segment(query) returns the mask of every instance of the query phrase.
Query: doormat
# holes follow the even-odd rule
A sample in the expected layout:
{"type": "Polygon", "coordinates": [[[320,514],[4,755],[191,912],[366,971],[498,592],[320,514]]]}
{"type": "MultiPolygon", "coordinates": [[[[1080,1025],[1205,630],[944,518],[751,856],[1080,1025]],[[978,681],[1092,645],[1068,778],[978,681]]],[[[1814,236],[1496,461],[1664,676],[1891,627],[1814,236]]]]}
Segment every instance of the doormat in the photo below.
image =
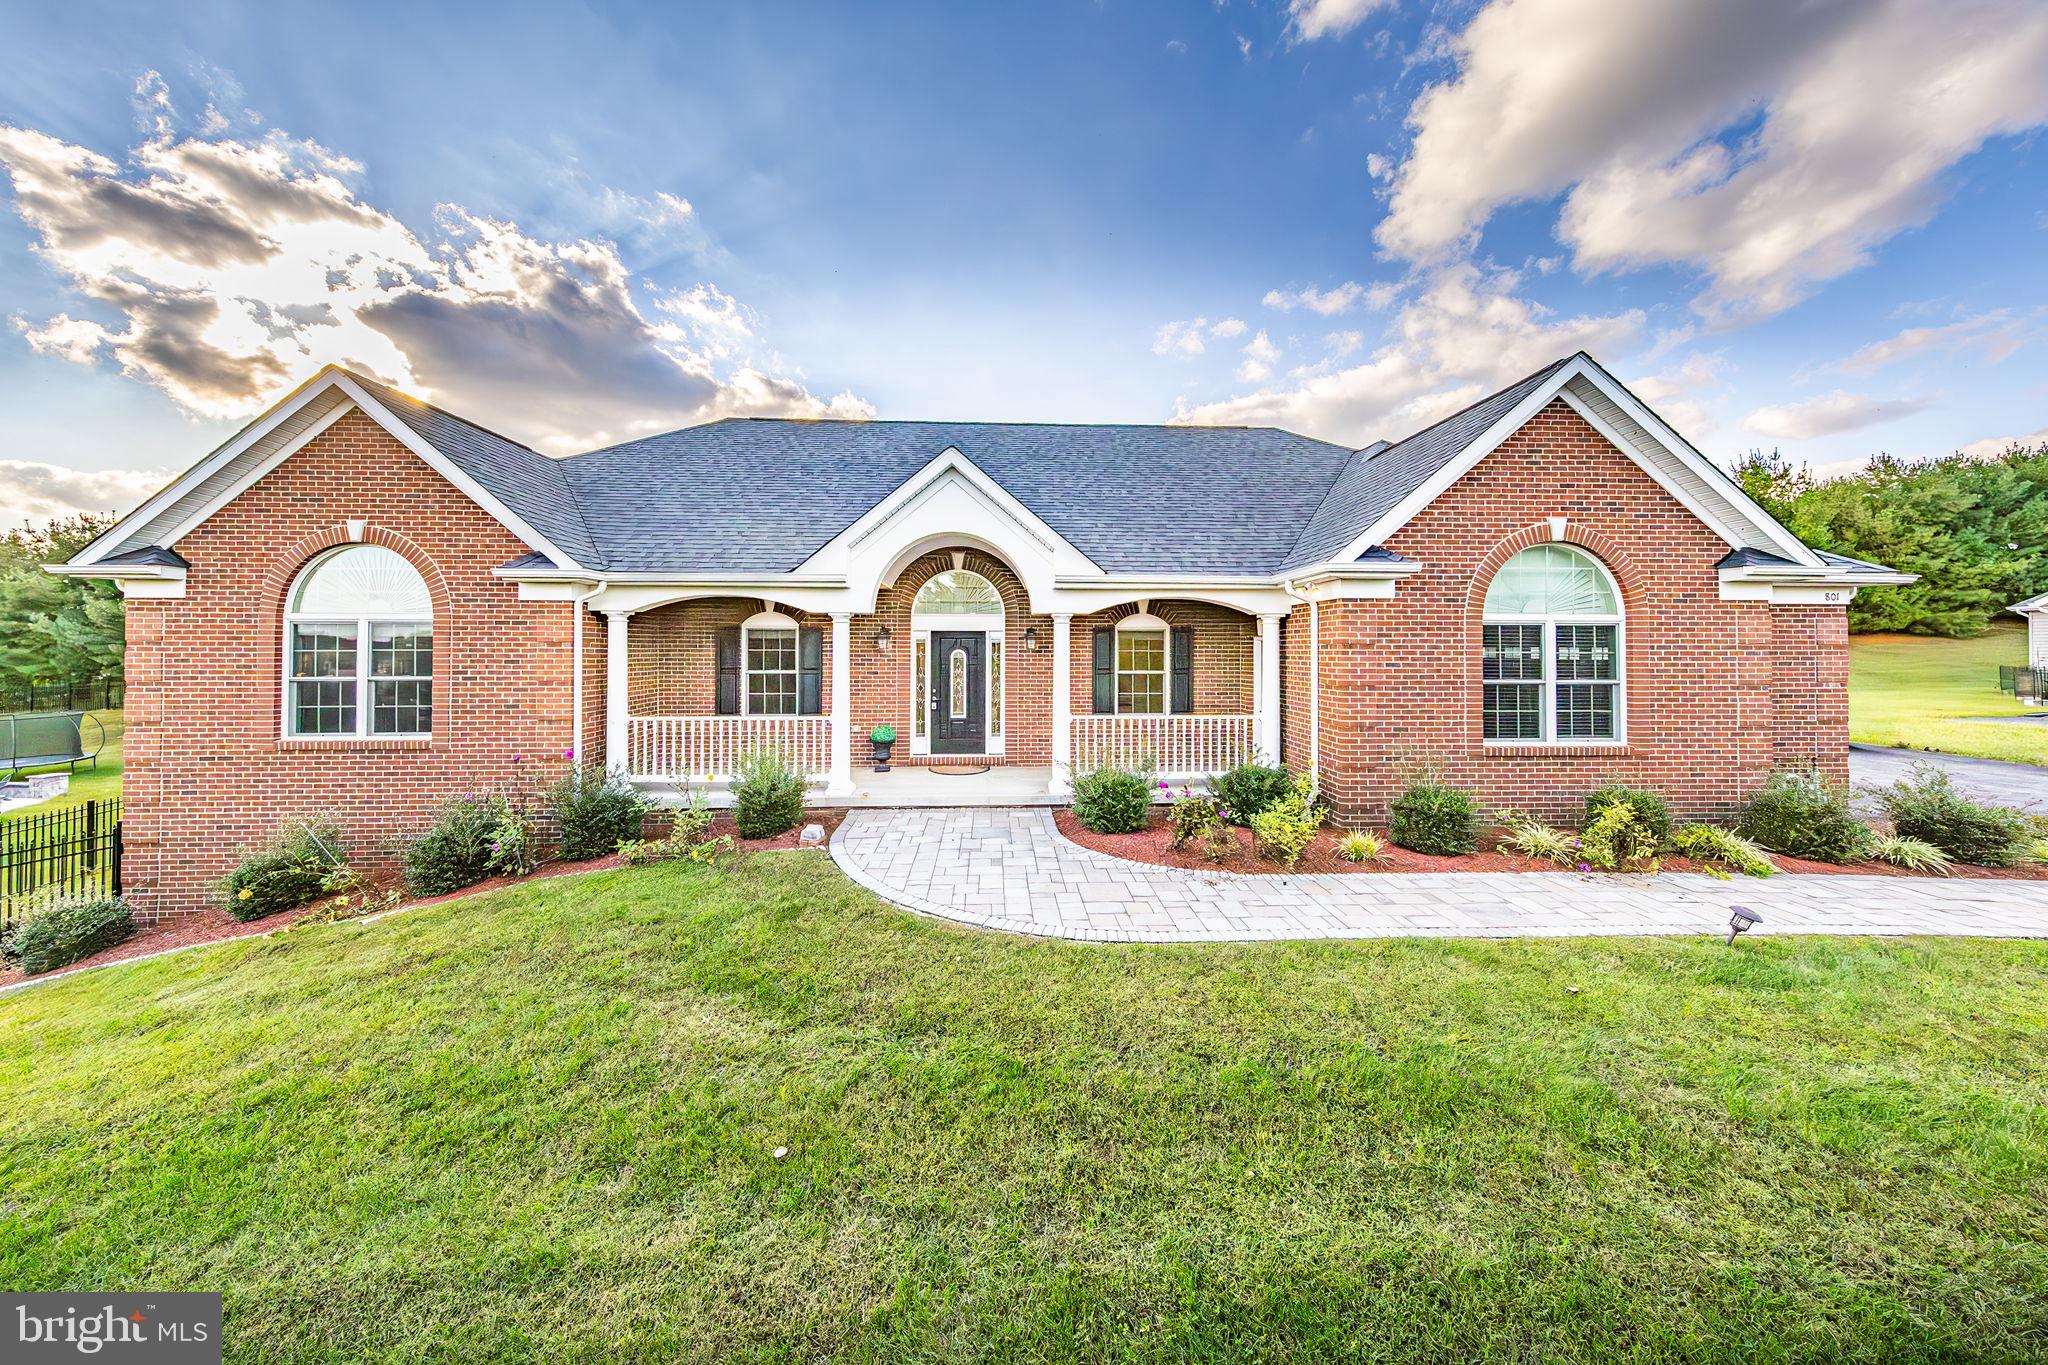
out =
{"type": "Polygon", "coordinates": [[[966,776],[983,774],[989,771],[989,764],[932,764],[927,769],[936,774],[950,776],[966,776]]]}

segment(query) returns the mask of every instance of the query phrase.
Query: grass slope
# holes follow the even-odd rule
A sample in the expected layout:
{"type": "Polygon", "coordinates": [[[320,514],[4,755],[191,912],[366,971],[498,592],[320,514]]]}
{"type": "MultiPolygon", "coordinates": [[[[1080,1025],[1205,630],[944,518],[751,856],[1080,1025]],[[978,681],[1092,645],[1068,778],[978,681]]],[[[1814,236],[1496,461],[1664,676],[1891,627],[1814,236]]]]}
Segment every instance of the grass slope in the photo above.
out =
{"type": "Polygon", "coordinates": [[[250,940],[0,997],[0,1282],[20,1290],[85,1285],[224,1289],[230,1358],[278,1361],[794,1359],[1782,1359],[1836,1356],[2040,1358],[2048,1325],[2048,943],[1842,940],[1425,941],[1198,947],[1091,946],[1004,938],[913,920],[851,886],[820,854],[796,853],[536,883],[383,921],[250,940]]]}
{"type": "Polygon", "coordinates": [[[2048,765],[2048,725],[1979,724],[1958,718],[2025,714],[2032,709],[1996,689],[1999,665],[2025,663],[2026,627],[2000,625],[1981,637],[1963,640],[1887,634],[1851,636],[1849,710],[1851,740],[1874,744],[1935,750],[1973,756],[2048,765]]]}

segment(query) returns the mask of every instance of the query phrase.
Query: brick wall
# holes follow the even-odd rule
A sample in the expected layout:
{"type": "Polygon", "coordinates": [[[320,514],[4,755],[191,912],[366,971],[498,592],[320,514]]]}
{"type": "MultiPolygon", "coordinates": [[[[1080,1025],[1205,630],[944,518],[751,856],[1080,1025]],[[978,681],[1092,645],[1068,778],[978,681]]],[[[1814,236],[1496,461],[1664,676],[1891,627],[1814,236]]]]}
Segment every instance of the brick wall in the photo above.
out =
{"type": "MultiPolygon", "coordinates": [[[[1407,780],[1427,766],[1480,793],[1487,805],[1563,820],[1578,815],[1585,792],[1611,780],[1663,791],[1680,813],[1727,818],[1775,765],[1814,765],[1839,778],[1846,777],[1846,623],[1843,609],[1720,601],[1715,565],[1728,547],[1561,401],[1538,415],[1393,537],[1388,547],[1425,565],[1399,585],[1395,599],[1327,602],[1320,605],[1321,759],[1323,786],[1345,818],[1378,822],[1407,780]],[[1519,550],[1551,539],[1547,517],[1568,517],[1566,540],[1598,554],[1618,580],[1625,602],[1626,748],[1566,747],[1538,751],[1487,746],[1481,740],[1480,622],[1485,589],[1497,567],[1519,550]]],[[[1284,718],[1289,763],[1307,760],[1307,611],[1297,608],[1283,640],[1284,718]]]]}
{"type": "MultiPolygon", "coordinates": [[[[363,862],[389,865],[392,844],[423,826],[432,807],[453,794],[503,780],[519,769],[559,770],[571,734],[571,604],[520,602],[515,586],[488,573],[528,548],[361,413],[349,414],[178,544],[191,566],[183,600],[131,600],[128,611],[124,875],[143,919],[203,908],[239,849],[265,840],[288,815],[323,814],[340,818],[363,862]],[[367,540],[404,554],[428,582],[435,612],[434,737],[425,741],[287,740],[281,736],[283,599],[297,572],[319,551],[347,542],[349,518],[368,520],[367,540]]],[[[596,669],[585,681],[599,701],[588,744],[602,747],[602,622],[592,621],[596,669]]]]}

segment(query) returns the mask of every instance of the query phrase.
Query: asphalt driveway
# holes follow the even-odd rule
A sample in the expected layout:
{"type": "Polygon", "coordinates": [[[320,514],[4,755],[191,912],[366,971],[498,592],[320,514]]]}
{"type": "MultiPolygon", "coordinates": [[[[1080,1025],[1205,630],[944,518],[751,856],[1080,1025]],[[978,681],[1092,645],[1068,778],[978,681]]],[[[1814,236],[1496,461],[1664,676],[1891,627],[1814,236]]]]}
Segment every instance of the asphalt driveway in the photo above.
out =
{"type": "Polygon", "coordinates": [[[1912,750],[1850,744],[1850,778],[1856,787],[1885,785],[1904,778],[1917,766],[1933,765],[1949,773],[1956,788],[1974,799],[2036,813],[2048,814],[2048,767],[1912,750]]]}

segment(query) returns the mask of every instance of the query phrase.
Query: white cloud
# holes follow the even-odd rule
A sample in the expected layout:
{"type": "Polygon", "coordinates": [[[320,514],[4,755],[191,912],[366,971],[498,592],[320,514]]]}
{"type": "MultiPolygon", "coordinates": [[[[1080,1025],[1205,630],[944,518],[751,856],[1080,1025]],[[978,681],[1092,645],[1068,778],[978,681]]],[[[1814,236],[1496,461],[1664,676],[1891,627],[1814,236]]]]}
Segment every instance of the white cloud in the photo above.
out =
{"type": "Polygon", "coordinates": [[[1905,329],[1888,338],[1869,343],[1838,362],[1832,368],[1849,373],[1864,374],[1939,347],[1951,353],[1965,347],[1979,350],[1986,360],[1995,363],[2016,351],[2023,344],[2016,321],[2006,312],[1994,312],[1967,318],[1947,325],[1905,329]]]}
{"type": "Polygon", "coordinates": [[[1324,339],[1326,344],[1334,355],[1340,357],[1347,356],[1356,352],[1362,347],[1364,339],[1362,332],[1355,330],[1347,330],[1328,334],[1324,339]]]}
{"type": "Polygon", "coordinates": [[[1283,312],[1304,309],[1326,316],[1332,316],[1355,307],[1362,299],[1373,309],[1384,308],[1398,292],[1398,287],[1390,284],[1377,284],[1368,288],[1351,280],[1326,290],[1318,290],[1312,286],[1298,291],[1270,290],[1264,295],[1262,302],[1265,307],[1283,312]]]}
{"type": "Polygon", "coordinates": [[[1281,354],[1280,349],[1271,342],[1266,331],[1261,328],[1244,347],[1242,352],[1245,358],[1237,369],[1237,378],[1247,382],[1255,382],[1268,378],[1281,354]]]}
{"type": "MultiPolygon", "coordinates": [[[[0,125],[0,158],[42,259],[70,279],[86,315],[14,320],[32,349],[83,365],[113,364],[203,417],[236,418],[258,411],[326,361],[359,366],[544,449],[564,452],[741,411],[813,415],[867,411],[857,397],[818,398],[796,380],[758,373],[745,354],[756,324],[744,306],[709,283],[653,298],[667,321],[643,315],[619,247],[606,237],[545,240],[509,223],[442,206],[430,239],[359,198],[348,182],[361,168],[326,149],[279,134],[177,138],[159,90],[145,83],[139,96],[152,132],[123,165],[35,130],[0,125]]],[[[642,198],[596,188],[583,199],[592,213],[618,227],[701,241],[694,208],[671,192],[642,198]]]]}
{"type": "Polygon", "coordinates": [[[1206,338],[1229,339],[1242,335],[1248,328],[1242,319],[1226,318],[1211,322],[1206,316],[1164,323],[1156,331],[1152,347],[1154,354],[1192,356],[1206,352],[1206,338]]]}
{"type": "Polygon", "coordinates": [[[14,520],[38,521],[79,512],[127,512],[172,478],[174,471],[167,469],[102,471],[89,473],[33,461],[0,460],[0,504],[14,520]]]}
{"type": "Polygon", "coordinates": [[[1414,143],[1398,171],[1377,239],[1394,256],[1427,263],[1468,251],[1497,207],[1567,192],[1557,229],[1582,272],[1676,263],[1698,267],[1709,281],[1694,306],[1709,316],[1766,314],[1794,303],[1819,283],[1861,265],[1879,242],[1928,218],[1941,197],[1943,172],[1991,138],[2048,122],[2048,7],[2030,0],[1827,0],[1799,5],[1770,0],[1645,0],[1620,7],[1603,0],[1493,0],[1451,41],[1457,72],[1419,95],[1408,115],[1414,143]]]}
{"type": "Polygon", "coordinates": [[[1743,427],[1758,434],[1779,439],[1804,440],[1862,429],[1908,416],[1929,407],[1931,400],[1916,398],[1882,400],[1838,390],[1797,403],[1760,407],[1744,418],[1743,427]]]}
{"type": "Polygon", "coordinates": [[[2029,449],[2048,447],[2048,426],[2025,434],[1979,440],[1960,447],[1958,453],[1970,459],[1990,459],[2003,455],[2009,447],[2016,445],[2029,449]]]}
{"type": "Polygon", "coordinates": [[[1362,23],[1373,11],[1391,4],[1393,0],[1288,0],[1288,36],[1292,42],[1305,42],[1344,34],[1362,23]]]}
{"type": "Polygon", "coordinates": [[[1276,425],[1357,446],[1376,438],[1403,436],[1556,359],[1582,349],[1610,352],[1640,335],[1644,320],[1641,311],[1559,318],[1511,292],[1513,277],[1504,273],[1484,274],[1473,264],[1461,264],[1437,271],[1389,323],[1389,339],[1357,366],[1304,374],[1300,383],[1207,403],[1177,402],[1173,421],[1200,424],[1276,425]]]}
{"type": "Polygon", "coordinates": [[[1241,33],[1234,36],[1242,59],[1249,62],[1253,48],[1252,41],[1241,33]]]}
{"type": "Polygon", "coordinates": [[[1628,388],[1661,416],[1680,434],[1696,445],[1717,430],[1717,424],[1700,398],[1703,392],[1718,382],[1721,370],[1721,356],[1711,353],[1692,353],[1674,370],[1640,376],[1627,382],[1628,388]]]}

